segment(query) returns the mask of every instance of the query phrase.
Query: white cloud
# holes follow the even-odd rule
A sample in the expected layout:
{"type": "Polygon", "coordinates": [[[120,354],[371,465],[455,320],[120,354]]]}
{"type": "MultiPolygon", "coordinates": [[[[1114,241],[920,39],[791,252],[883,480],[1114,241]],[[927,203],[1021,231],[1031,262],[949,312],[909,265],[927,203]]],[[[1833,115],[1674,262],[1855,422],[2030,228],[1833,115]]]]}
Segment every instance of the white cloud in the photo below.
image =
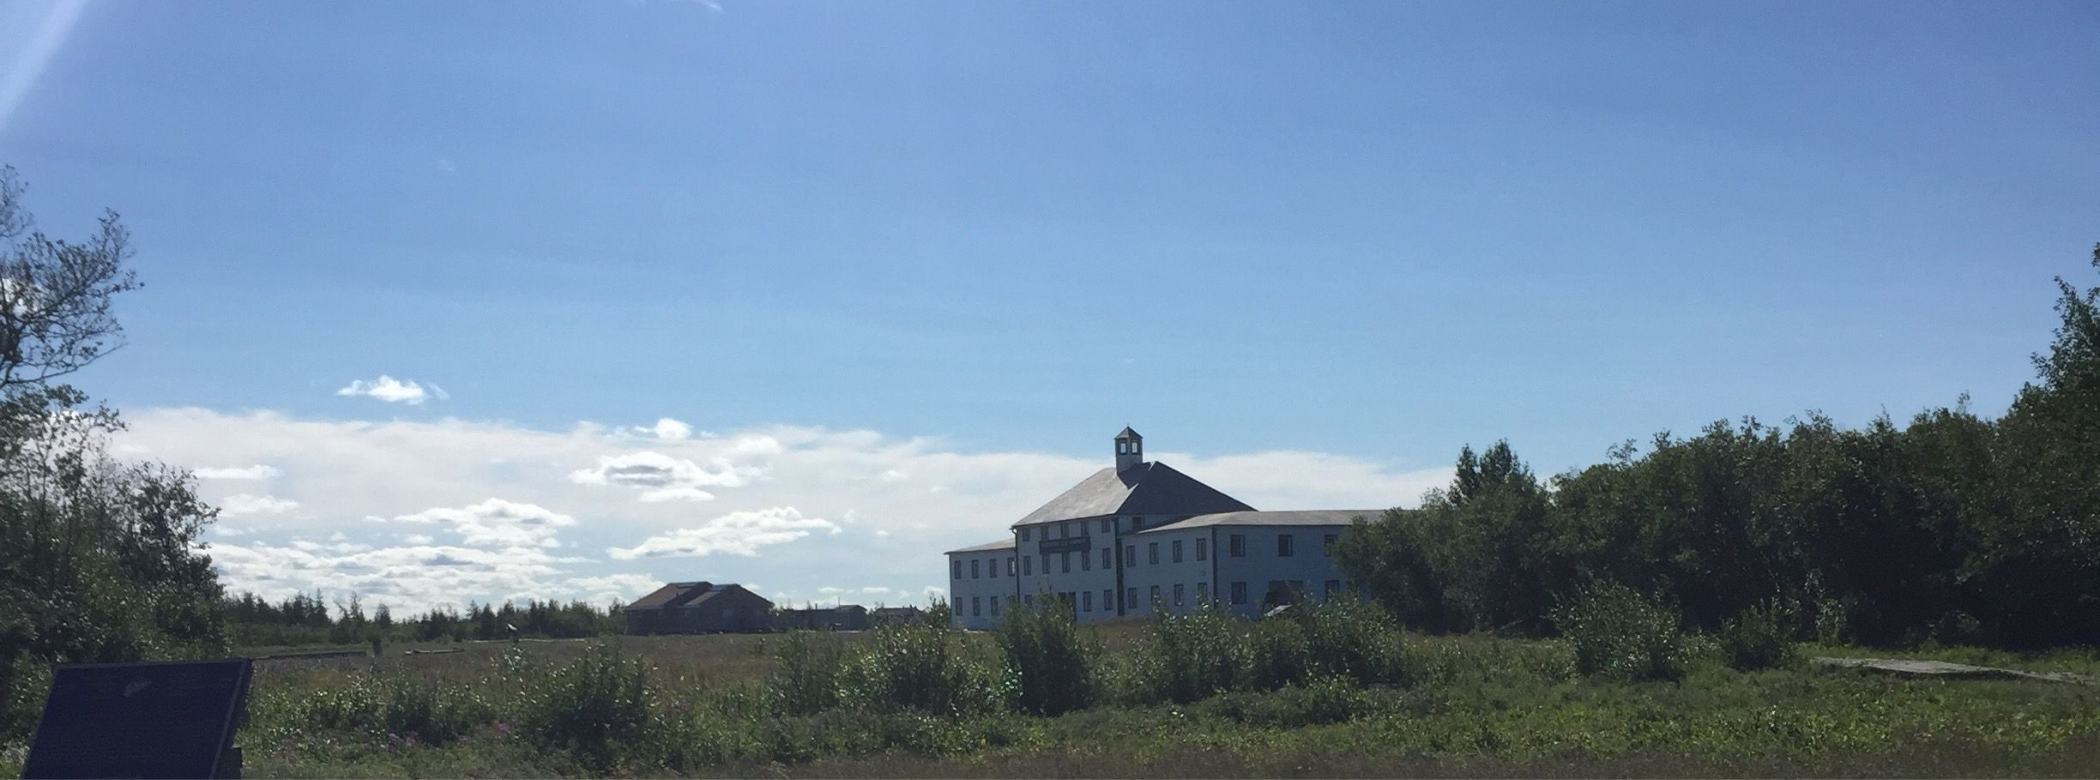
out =
{"type": "Polygon", "coordinates": [[[736,512],[714,518],[697,527],[682,528],[649,538],[632,548],[607,548],[607,554],[618,560],[670,556],[705,556],[717,553],[756,556],[758,547],[795,541],[809,535],[812,530],[824,530],[837,534],[839,526],[821,518],[806,518],[794,507],[776,507],[763,510],[736,512]]]}
{"type": "MultiPolygon", "coordinates": [[[[657,439],[626,427],[584,423],[547,429],[449,418],[370,421],[304,419],[273,411],[225,413],[201,409],[133,409],[111,445],[167,462],[239,469],[263,463],[282,472],[274,481],[220,482],[205,485],[297,503],[297,510],[236,518],[207,537],[231,588],[278,598],[321,587],[333,598],[380,593],[399,612],[472,600],[597,598],[606,588],[571,581],[647,572],[665,581],[764,582],[782,592],[814,595],[820,585],[942,583],[947,567],[941,551],[1000,539],[1010,523],[1108,463],[1110,450],[1079,456],[1026,452],[956,452],[935,439],[886,436],[871,431],[774,426],[727,431],[719,438],[657,439]],[[398,559],[438,560],[438,550],[519,551],[510,558],[466,558],[444,551],[442,562],[391,567],[383,591],[366,569],[398,559]],[[569,522],[515,523],[485,509],[490,498],[569,522]],[[337,530],[352,538],[298,551],[288,539],[326,540],[337,530]],[[328,547],[356,542],[380,548],[341,554],[328,547]],[[744,526],[712,520],[740,514],[753,519],[744,526]],[[716,494],[702,506],[683,489],[716,494]],[[891,470],[909,477],[892,483],[879,477],[891,470]],[[634,558],[611,558],[608,547],[634,553],[634,558]]],[[[1286,452],[1212,456],[1161,455],[1176,468],[1262,509],[1369,508],[1414,504],[1423,489],[1449,480],[1449,468],[1413,471],[1383,462],[1322,453],[1286,452]]],[[[923,599],[917,586],[881,598],[893,604],[923,599]]]]}
{"type": "Polygon", "coordinates": [[[635,434],[654,438],[666,441],[680,441],[691,438],[694,430],[687,424],[674,418],[660,418],[653,426],[639,427],[631,429],[635,434]]]}
{"type": "Polygon", "coordinates": [[[244,467],[207,467],[197,468],[192,471],[199,479],[214,480],[241,480],[258,481],[271,479],[281,475],[281,471],[271,466],[258,464],[244,467]]]}
{"type": "Polygon", "coordinates": [[[421,385],[413,381],[397,380],[387,375],[381,375],[378,379],[370,381],[362,380],[354,380],[349,385],[338,390],[336,394],[340,396],[365,396],[387,402],[395,402],[418,405],[424,402],[429,396],[421,385]]]}
{"type": "Polygon", "coordinates": [[[571,590],[586,594],[582,599],[597,606],[614,602],[627,603],[662,586],[664,582],[649,574],[614,574],[605,576],[573,578],[566,581],[571,590]]]}
{"type": "Polygon", "coordinates": [[[646,502],[682,501],[707,501],[715,497],[701,486],[738,487],[763,474],[763,468],[733,463],[732,458],[751,454],[740,444],[732,447],[727,455],[711,459],[710,466],[704,467],[688,459],[675,458],[656,451],[645,451],[599,457],[593,467],[570,472],[569,479],[576,484],[597,486],[608,485],[645,488],[639,499],[646,502]]]}
{"type": "Polygon", "coordinates": [[[577,524],[573,518],[538,506],[491,498],[474,505],[460,508],[435,508],[412,514],[394,517],[392,522],[422,523],[449,523],[464,544],[488,547],[534,546],[556,548],[559,544],[555,537],[559,528],[577,524]]]}
{"type": "Polygon", "coordinates": [[[216,504],[220,511],[220,516],[227,517],[258,514],[279,514],[295,509],[300,506],[299,502],[267,495],[235,494],[222,499],[216,504]]]}

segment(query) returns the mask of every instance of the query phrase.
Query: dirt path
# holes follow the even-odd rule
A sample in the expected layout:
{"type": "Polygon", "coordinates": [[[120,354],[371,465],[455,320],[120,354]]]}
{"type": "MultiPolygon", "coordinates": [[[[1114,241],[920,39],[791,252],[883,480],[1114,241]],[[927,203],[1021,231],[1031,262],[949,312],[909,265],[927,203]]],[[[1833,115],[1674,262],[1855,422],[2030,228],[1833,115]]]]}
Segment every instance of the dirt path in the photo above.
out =
{"type": "Polygon", "coordinates": [[[1817,666],[1858,669],[1864,671],[1908,677],[1954,679],[2031,679],[2053,682],[2092,685],[2095,681],[2090,677],[2064,672],[2030,672],[2005,668],[1978,666],[1930,660],[1907,659],[1851,658],[1817,657],[1811,660],[1817,666]]]}

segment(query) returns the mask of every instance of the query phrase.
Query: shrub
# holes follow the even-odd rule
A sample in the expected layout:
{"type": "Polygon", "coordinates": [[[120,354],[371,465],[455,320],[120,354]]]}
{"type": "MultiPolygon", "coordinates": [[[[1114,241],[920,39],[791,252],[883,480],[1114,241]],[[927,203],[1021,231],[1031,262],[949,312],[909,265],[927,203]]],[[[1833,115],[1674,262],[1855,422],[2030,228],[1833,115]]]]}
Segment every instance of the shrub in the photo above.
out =
{"type": "Polygon", "coordinates": [[[1316,675],[1339,676],[1365,685],[1403,682],[1401,655],[1404,633],[1400,625],[1388,612],[1374,604],[1350,598],[1331,598],[1316,605],[1302,605],[1289,613],[1301,624],[1307,641],[1311,672],[1316,675]]]}
{"type": "Polygon", "coordinates": [[[1312,649],[1303,627],[1298,620],[1288,616],[1277,616],[1259,620],[1245,637],[1245,664],[1238,679],[1239,687],[1252,690],[1274,690],[1307,681],[1312,671],[1312,649]]]}
{"type": "Polygon", "coordinates": [[[1792,613],[1776,602],[1769,601],[1746,610],[1725,623],[1720,636],[1720,646],[1725,659],[1731,667],[1743,671],[1783,667],[1792,664],[1798,657],[1798,652],[1790,634],[1792,613]]]}
{"type": "Polygon", "coordinates": [[[1604,582],[1589,586],[1577,600],[1554,609],[1553,622],[1575,648],[1577,669],[1584,674],[1609,676],[1635,680],[1675,680],[1683,678],[1687,654],[1686,638],[1679,624],[1679,616],[1672,610],[1647,599],[1635,591],[1617,583],[1604,582]]]}
{"type": "Polygon", "coordinates": [[[1245,650],[1231,618],[1213,605],[1205,604],[1186,614],[1162,616],[1154,621],[1152,641],[1141,651],[1133,693],[1140,701],[1188,703],[1228,690],[1245,664],[1245,650]]]}
{"type": "Polygon", "coordinates": [[[1098,698],[1097,668],[1099,649],[1084,642],[1079,636],[1071,609],[1060,600],[1047,598],[1039,604],[1008,610],[996,635],[1007,665],[1017,679],[1018,688],[1016,704],[1023,711],[1039,715],[1055,715],[1092,706],[1098,698]]]}
{"type": "Polygon", "coordinates": [[[815,646],[808,631],[794,631],[785,635],[776,658],[776,667],[770,682],[771,689],[787,713],[800,715],[811,714],[836,706],[842,661],[836,648],[829,646],[820,648],[815,646]]]}
{"type": "Polygon", "coordinates": [[[520,732],[543,745],[569,749],[585,764],[600,770],[611,766],[619,748],[640,741],[650,724],[646,666],[640,659],[623,656],[617,647],[598,643],[577,660],[550,673],[536,690],[528,691],[519,717],[520,732]]]}
{"type": "Polygon", "coordinates": [[[1004,708],[1011,686],[1004,667],[969,657],[957,630],[927,622],[915,625],[889,626],[876,630],[864,651],[848,663],[840,697],[844,703],[880,710],[909,709],[940,715],[960,715],[993,712],[1004,708]]]}

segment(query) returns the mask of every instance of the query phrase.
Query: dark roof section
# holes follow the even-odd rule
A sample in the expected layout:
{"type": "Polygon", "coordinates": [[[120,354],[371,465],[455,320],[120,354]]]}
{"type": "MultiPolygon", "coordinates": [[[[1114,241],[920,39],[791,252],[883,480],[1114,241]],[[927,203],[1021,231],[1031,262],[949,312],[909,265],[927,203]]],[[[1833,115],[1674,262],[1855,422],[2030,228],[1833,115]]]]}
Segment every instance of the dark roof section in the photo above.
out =
{"type": "Polygon", "coordinates": [[[1151,533],[1218,525],[1245,526],[1348,526],[1358,516],[1372,521],[1381,516],[1384,510],[1366,509],[1358,510],[1238,511],[1200,515],[1140,532],[1151,533]]]}
{"type": "Polygon", "coordinates": [[[626,606],[625,609],[665,609],[696,605],[731,588],[742,589],[734,584],[717,585],[704,581],[694,582],[669,583],[626,606]]]}
{"type": "Polygon", "coordinates": [[[1117,434],[1115,438],[1137,438],[1141,440],[1142,436],[1127,426],[1117,434]]]}
{"type": "Polygon", "coordinates": [[[1117,515],[1185,515],[1254,510],[1249,506],[1160,462],[1144,462],[1119,472],[1113,467],[1102,469],[1015,523],[1014,527],[1067,520],[1117,515]]]}
{"type": "Polygon", "coordinates": [[[1011,535],[1002,540],[949,551],[945,554],[969,553],[1013,549],[1017,542],[1011,535]]]}

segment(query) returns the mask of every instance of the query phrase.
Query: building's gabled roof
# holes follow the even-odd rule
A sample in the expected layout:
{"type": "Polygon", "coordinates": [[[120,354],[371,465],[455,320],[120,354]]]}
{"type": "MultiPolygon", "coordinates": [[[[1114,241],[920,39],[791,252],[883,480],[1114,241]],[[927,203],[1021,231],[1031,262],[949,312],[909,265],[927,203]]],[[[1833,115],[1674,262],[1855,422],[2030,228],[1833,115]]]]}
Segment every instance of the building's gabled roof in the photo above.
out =
{"type": "Polygon", "coordinates": [[[731,589],[744,590],[737,584],[717,584],[701,581],[696,582],[668,583],[625,607],[630,610],[645,609],[664,609],[695,606],[731,589]]]}
{"type": "Polygon", "coordinates": [[[949,551],[945,554],[969,553],[1013,549],[1017,545],[1013,537],[1009,536],[1002,540],[949,551]]]}
{"type": "Polygon", "coordinates": [[[1185,515],[1254,510],[1250,506],[1159,462],[1144,462],[1121,471],[1105,467],[1014,524],[1018,526],[1115,515],[1185,515]]]}
{"type": "Polygon", "coordinates": [[[1348,526],[1358,516],[1374,521],[1384,510],[1367,509],[1360,510],[1236,511],[1201,515],[1140,532],[1152,533],[1219,525],[1242,526],[1348,526]]]}
{"type": "Polygon", "coordinates": [[[1142,439],[1142,436],[1127,426],[1117,434],[1115,438],[1119,439],[1126,438],[1135,438],[1142,439]]]}

